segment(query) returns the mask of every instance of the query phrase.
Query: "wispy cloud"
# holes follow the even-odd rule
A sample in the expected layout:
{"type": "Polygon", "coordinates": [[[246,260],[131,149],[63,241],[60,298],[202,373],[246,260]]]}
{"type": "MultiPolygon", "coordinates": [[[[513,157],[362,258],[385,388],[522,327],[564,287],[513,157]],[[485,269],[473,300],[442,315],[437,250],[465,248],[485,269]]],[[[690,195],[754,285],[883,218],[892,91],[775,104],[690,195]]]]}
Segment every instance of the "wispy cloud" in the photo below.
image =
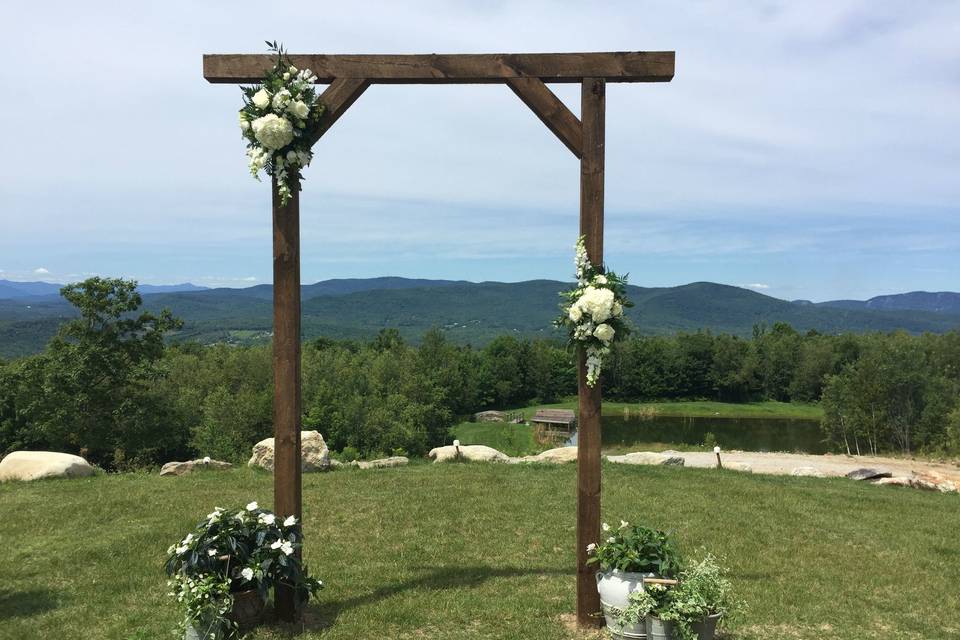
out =
{"type": "Polygon", "coordinates": [[[43,267],[38,267],[33,270],[33,273],[37,275],[49,275],[50,271],[47,269],[43,267]]]}
{"type": "MultiPolygon", "coordinates": [[[[315,46],[317,22],[325,24],[324,52],[676,49],[677,77],[669,84],[612,84],[608,87],[606,158],[607,254],[612,266],[643,282],[677,283],[694,280],[772,283],[767,292],[795,291],[809,298],[875,294],[895,288],[956,288],[949,276],[960,272],[960,138],[943,133],[959,130],[956,29],[960,3],[883,4],[852,0],[823,3],[676,3],[458,2],[368,3],[361,0],[344,5],[278,6],[270,14],[294,52],[315,46]],[[583,23],[603,23],[604,30],[584,32],[583,23]]],[[[56,250],[54,272],[148,273],[165,282],[246,283],[270,281],[269,191],[248,177],[235,120],[237,90],[205,83],[197,71],[202,52],[260,51],[263,23],[247,22],[225,27],[218,6],[175,0],[144,9],[97,0],[80,4],[19,3],[4,12],[8,32],[0,43],[0,55],[36,63],[0,67],[3,85],[57,85],[63,99],[6,103],[5,144],[21,152],[0,156],[0,252],[10,272],[30,277],[35,255],[56,250]],[[52,164],[47,122],[85,122],[68,130],[52,164]],[[102,147],[103,131],[140,131],[113,141],[110,154],[89,163],[89,149],[102,147]],[[57,61],[82,50],[84,76],[62,75],[57,61]]],[[[302,198],[303,278],[396,274],[492,279],[568,276],[570,245],[577,228],[578,163],[512,93],[497,85],[445,87],[374,85],[318,144],[302,198]]],[[[579,109],[576,85],[551,85],[575,112],[579,109]]],[[[251,0],[231,4],[242,15],[261,7],[251,0]]]]}
{"type": "Polygon", "coordinates": [[[740,287],[762,290],[770,289],[770,285],[765,283],[754,283],[750,284],[739,285],[742,286],[740,287]]]}

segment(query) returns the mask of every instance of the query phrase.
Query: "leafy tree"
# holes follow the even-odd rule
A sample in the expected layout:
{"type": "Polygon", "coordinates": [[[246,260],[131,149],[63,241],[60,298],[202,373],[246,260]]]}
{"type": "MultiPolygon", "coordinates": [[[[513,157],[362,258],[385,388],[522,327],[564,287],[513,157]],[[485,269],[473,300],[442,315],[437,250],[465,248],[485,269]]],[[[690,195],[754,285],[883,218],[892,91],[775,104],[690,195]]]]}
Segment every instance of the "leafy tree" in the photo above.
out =
{"type": "Polygon", "coordinates": [[[147,312],[136,313],[143,303],[134,281],[95,277],[61,288],[61,294],[79,311],[79,317],[64,324],[48,346],[44,355],[40,398],[29,410],[34,425],[49,445],[60,450],[82,452],[94,461],[110,466],[150,461],[161,454],[182,449],[184,434],[167,428],[168,409],[152,388],[162,374],[159,362],[164,353],[164,335],[182,324],[166,310],[157,315],[147,312]]]}

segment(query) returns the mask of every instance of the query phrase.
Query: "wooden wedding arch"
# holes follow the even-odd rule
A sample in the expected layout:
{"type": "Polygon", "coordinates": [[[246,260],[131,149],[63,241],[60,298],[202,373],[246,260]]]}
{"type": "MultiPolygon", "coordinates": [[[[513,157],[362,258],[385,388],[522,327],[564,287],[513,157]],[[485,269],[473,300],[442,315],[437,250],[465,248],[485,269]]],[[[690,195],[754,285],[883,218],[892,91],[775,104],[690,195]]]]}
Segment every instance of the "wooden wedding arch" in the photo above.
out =
{"type": "MultiPolygon", "coordinates": [[[[319,98],[327,109],[311,144],[316,142],[371,84],[454,84],[493,83],[506,84],[580,161],[580,234],[585,236],[588,255],[593,264],[603,263],[605,107],[606,82],[669,82],[674,76],[675,52],[554,53],[550,54],[290,55],[291,62],[301,69],[310,68],[318,77],[317,82],[329,85],[319,98]],[[581,87],[581,118],[577,118],[545,83],[579,83],[581,87]]],[[[273,277],[274,333],[273,337],[275,466],[274,483],[275,510],[280,516],[301,515],[301,482],[300,449],[301,412],[299,192],[295,191],[284,206],[273,183],[273,277]]],[[[600,432],[601,386],[587,387],[585,357],[582,348],[578,354],[579,427],[577,469],[577,623],[581,626],[598,626],[600,605],[592,568],[586,566],[586,545],[599,540],[601,476],[600,432]]],[[[203,56],[203,77],[211,83],[258,83],[275,62],[274,55],[216,54],[203,56]]],[[[292,592],[277,592],[277,610],[282,619],[293,620],[297,615],[292,592]]]]}

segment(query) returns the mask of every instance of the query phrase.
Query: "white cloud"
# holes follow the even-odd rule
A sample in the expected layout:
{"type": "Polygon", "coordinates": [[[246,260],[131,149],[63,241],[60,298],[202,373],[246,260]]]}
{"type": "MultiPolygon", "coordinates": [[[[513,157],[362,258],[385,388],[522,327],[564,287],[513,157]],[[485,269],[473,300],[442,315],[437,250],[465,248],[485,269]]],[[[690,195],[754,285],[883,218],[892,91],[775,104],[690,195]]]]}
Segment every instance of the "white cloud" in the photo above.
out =
{"type": "Polygon", "coordinates": [[[259,279],[258,278],[254,276],[249,276],[241,279],[242,281],[247,282],[255,282],[259,279]]]}
{"type": "Polygon", "coordinates": [[[765,290],[770,288],[770,285],[765,283],[753,283],[749,284],[741,285],[742,287],[761,290],[765,290]]]}
{"type": "Polygon", "coordinates": [[[48,269],[41,267],[34,269],[33,273],[39,275],[48,275],[51,273],[48,269]]]}

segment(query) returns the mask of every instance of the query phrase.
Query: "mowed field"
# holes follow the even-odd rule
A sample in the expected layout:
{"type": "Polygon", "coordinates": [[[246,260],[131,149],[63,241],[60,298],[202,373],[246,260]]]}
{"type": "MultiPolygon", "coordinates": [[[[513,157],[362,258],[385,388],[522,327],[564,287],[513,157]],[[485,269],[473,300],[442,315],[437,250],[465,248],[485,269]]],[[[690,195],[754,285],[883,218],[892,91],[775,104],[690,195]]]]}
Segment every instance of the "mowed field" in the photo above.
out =
{"type": "MultiPolygon", "coordinates": [[[[418,464],[388,470],[348,470],[304,476],[305,559],[328,586],[308,611],[301,638],[334,640],[359,638],[550,639],[576,637],[565,624],[574,606],[575,465],[418,464]]],[[[893,487],[877,487],[847,480],[750,475],[727,471],[604,464],[603,514],[610,521],[629,520],[672,530],[685,553],[704,547],[724,557],[748,610],[730,626],[727,637],[749,639],[960,639],[960,497],[893,487]]],[[[253,500],[272,505],[272,476],[246,468],[173,478],[144,474],[101,475],[94,478],[0,485],[0,534],[5,556],[0,566],[0,639],[21,640],[54,638],[119,639],[169,638],[178,613],[166,593],[162,564],[166,549],[215,506],[238,506],[253,500]]],[[[246,636],[255,640],[289,637],[290,629],[269,625],[246,636]]]]}

